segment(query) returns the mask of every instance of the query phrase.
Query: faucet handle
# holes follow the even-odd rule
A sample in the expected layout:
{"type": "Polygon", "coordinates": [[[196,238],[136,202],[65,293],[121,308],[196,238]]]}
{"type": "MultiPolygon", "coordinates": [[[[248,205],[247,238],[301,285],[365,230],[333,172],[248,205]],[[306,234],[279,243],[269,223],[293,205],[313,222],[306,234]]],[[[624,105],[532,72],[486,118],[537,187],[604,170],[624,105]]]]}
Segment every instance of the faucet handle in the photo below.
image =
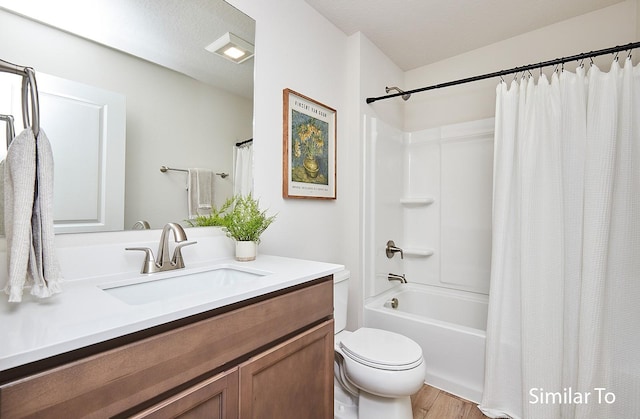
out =
{"type": "Polygon", "coordinates": [[[393,258],[394,254],[398,252],[400,253],[401,260],[402,259],[404,258],[403,249],[400,248],[396,246],[393,240],[389,240],[386,245],[386,256],[389,258],[393,258]]]}
{"type": "Polygon", "coordinates": [[[190,242],[184,241],[176,244],[171,262],[177,269],[183,268],[185,267],[184,262],[181,251],[183,247],[195,244],[198,242],[196,241],[192,241],[190,242]]]}
{"type": "Polygon", "coordinates": [[[145,251],[145,258],[143,263],[143,267],[141,271],[142,274],[154,272],[156,271],[156,265],[152,250],[147,247],[129,247],[124,249],[126,250],[145,251]]]}

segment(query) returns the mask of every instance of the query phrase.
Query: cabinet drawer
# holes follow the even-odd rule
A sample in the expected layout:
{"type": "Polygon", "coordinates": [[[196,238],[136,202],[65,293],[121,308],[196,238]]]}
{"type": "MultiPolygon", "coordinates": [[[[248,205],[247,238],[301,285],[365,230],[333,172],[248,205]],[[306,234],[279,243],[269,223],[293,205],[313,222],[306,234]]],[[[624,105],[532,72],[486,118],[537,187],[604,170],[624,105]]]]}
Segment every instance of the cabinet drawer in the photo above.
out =
{"type": "Polygon", "coordinates": [[[223,366],[286,336],[332,316],[333,298],[333,284],[330,276],[325,281],[261,301],[107,351],[11,382],[0,387],[0,417],[12,418],[29,416],[46,417],[106,417],[122,412],[223,366]]]}

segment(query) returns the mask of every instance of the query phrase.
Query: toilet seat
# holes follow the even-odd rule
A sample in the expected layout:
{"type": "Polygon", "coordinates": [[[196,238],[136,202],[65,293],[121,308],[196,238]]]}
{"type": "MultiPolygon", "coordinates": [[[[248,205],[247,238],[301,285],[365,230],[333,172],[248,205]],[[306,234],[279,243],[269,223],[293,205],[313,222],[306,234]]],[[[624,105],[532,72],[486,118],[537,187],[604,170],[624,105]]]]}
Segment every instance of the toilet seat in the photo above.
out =
{"type": "Polygon", "coordinates": [[[361,328],[343,337],[339,345],[343,353],[354,361],[373,368],[390,371],[400,371],[412,369],[417,367],[423,363],[422,350],[418,344],[405,336],[384,330],[368,328],[361,328]]]}

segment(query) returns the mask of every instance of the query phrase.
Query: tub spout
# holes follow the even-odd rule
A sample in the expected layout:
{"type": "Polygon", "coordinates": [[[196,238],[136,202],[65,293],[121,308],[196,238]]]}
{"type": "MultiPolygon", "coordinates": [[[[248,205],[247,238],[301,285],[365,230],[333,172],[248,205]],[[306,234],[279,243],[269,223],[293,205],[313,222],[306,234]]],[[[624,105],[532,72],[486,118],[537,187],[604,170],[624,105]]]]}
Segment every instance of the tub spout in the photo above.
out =
{"type": "Polygon", "coordinates": [[[398,281],[401,283],[407,283],[407,281],[405,277],[405,274],[400,275],[392,273],[389,273],[388,276],[388,281],[398,281]]]}

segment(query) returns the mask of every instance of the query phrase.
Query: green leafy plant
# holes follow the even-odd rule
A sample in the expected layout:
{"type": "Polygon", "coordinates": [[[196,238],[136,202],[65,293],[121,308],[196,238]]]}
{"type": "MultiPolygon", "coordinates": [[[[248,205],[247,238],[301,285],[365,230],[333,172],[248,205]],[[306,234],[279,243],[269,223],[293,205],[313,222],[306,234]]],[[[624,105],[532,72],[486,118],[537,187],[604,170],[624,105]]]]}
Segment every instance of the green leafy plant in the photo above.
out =
{"type": "Polygon", "coordinates": [[[261,234],[274,222],[277,215],[267,216],[266,211],[260,211],[259,201],[255,199],[250,194],[246,196],[236,195],[233,199],[233,209],[228,213],[227,224],[223,226],[227,236],[238,241],[253,241],[259,244],[261,234]]]}
{"type": "Polygon", "coordinates": [[[200,215],[193,219],[185,220],[191,227],[202,226],[215,226],[226,227],[229,221],[231,211],[236,197],[232,197],[227,199],[219,209],[214,206],[213,205],[211,214],[207,215],[200,215]]]}

